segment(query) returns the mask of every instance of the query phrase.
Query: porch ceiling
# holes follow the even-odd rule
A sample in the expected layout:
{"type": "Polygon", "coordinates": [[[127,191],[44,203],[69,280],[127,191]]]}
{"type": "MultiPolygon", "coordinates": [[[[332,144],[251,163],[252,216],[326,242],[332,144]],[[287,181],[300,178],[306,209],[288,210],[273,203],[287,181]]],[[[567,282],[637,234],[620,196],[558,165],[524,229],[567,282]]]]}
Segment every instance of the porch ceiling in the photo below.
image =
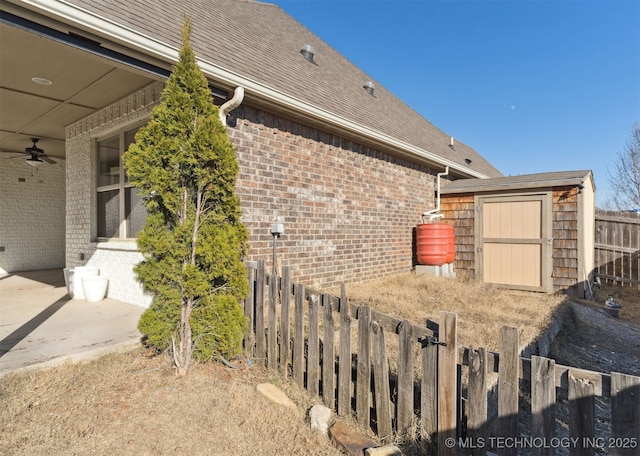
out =
{"type": "Polygon", "coordinates": [[[5,23],[0,24],[0,159],[28,158],[24,152],[25,148],[32,145],[30,138],[39,138],[38,147],[42,148],[48,157],[61,159],[65,157],[65,127],[150,83],[153,77],[103,57],[18,27],[5,23]],[[51,81],[52,85],[38,85],[31,78],[44,78],[51,81]]]}

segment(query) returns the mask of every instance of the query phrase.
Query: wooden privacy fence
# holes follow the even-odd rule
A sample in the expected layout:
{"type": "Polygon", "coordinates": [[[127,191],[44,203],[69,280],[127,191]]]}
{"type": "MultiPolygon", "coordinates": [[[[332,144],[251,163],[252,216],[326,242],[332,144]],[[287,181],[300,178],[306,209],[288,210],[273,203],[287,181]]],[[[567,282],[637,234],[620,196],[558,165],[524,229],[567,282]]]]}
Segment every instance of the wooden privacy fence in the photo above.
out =
{"type": "Polygon", "coordinates": [[[513,454],[552,455],[565,451],[570,455],[585,456],[598,454],[602,451],[619,455],[640,455],[640,377],[619,373],[607,374],[556,364],[554,360],[534,355],[529,359],[518,356],[518,330],[504,326],[500,334],[500,354],[479,349],[459,347],[460,362],[468,369],[468,389],[463,401],[462,420],[466,422],[466,433],[456,446],[468,449],[470,454],[485,454],[490,448],[500,454],[513,454]],[[487,378],[492,373],[497,373],[497,416],[493,423],[488,414],[487,393],[487,378]],[[599,407],[610,411],[596,414],[596,399],[604,403],[599,407]],[[520,402],[531,407],[524,418],[520,402]],[[596,423],[605,421],[605,429],[596,429],[596,423]],[[531,431],[523,434],[523,426],[531,431]]]}
{"type": "Polygon", "coordinates": [[[640,287],[640,214],[626,212],[597,211],[595,218],[595,260],[596,274],[601,278],[610,282],[640,287]]]}
{"type": "Polygon", "coordinates": [[[245,338],[245,348],[259,365],[279,371],[322,401],[341,416],[354,415],[359,424],[385,437],[417,427],[419,435],[437,445],[438,454],[453,455],[460,450],[470,454],[485,454],[490,451],[506,454],[526,453],[547,455],[565,447],[571,455],[593,455],[600,447],[613,449],[615,455],[637,454],[640,449],[640,377],[616,373],[604,374],[555,364],[552,359],[534,356],[529,359],[519,356],[518,330],[506,327],[502,329],[499,354],[479,348],[457,346],[457,314],[441,311],[439,324],[428,322],[423,326],[396,319],[369,307],[347,302],[343,286],[340,298],[307,290],[303,284],[291,284],[289,269],[284,267],[282,277],[267,277],[262,260],[249,270],[251,292],[245,302],[245,314],[250,322],[245,338]],[[608,398],[610,427],[605,437],[596,433],[595,397],[608,398]],[[568,399],[567,431],[556,424],[556,398],[563,390],[568,399]],[[522,396],[530,398],[530,412],[523,412],[522,396]],[[522,434],[523,421],[530,432],[522,434]]]}

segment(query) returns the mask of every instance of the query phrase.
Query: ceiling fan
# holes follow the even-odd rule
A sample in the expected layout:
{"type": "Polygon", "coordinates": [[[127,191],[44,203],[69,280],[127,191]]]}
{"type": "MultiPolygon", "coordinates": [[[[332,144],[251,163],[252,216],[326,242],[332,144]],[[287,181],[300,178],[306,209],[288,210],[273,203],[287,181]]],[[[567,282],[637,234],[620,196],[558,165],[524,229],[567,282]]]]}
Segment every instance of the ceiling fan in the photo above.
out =
{"type": "Polygon", "coordinates": [[[43,163],[43,161],[51,164],[55,164],[56,162],[50,158],[46,156],[44,150],[36,146],[39,140],[38,138],[31,138],[33,145],[30,147],[25,148],[25,153],[31,156],[26,161],[29,165],[33,166],[37,166],[43,163]]]}

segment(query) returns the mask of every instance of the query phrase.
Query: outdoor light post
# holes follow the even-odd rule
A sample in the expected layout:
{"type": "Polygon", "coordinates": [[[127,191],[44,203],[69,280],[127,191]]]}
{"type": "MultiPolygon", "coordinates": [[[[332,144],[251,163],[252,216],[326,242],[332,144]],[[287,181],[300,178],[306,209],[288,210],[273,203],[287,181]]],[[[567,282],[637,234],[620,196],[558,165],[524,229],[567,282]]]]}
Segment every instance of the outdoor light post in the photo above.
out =
{"type": "Polygon", "coordinates": [[[272,270],[272,274],[275,279],[277,274],[276,267],[276,257],[277,259],[276,248],[277,240],[280,235],[284,233],[284,225],[280,223],[275,223],[277,224],[273,224],[270,231],[274,239],[273,242],[273,247],[272,270]]]}

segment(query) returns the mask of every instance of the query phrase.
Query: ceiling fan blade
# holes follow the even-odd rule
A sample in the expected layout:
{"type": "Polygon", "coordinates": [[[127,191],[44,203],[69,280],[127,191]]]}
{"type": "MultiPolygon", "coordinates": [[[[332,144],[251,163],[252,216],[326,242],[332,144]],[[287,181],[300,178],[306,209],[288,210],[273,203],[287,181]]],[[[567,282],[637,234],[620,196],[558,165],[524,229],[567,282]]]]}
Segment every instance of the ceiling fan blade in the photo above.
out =
{"type": "Polygon", "coordinates": [[[41,155],[39,158],[46,162],[50,164],[56,164],[58,163],[54,160],[45,155],[41,155]]]}

